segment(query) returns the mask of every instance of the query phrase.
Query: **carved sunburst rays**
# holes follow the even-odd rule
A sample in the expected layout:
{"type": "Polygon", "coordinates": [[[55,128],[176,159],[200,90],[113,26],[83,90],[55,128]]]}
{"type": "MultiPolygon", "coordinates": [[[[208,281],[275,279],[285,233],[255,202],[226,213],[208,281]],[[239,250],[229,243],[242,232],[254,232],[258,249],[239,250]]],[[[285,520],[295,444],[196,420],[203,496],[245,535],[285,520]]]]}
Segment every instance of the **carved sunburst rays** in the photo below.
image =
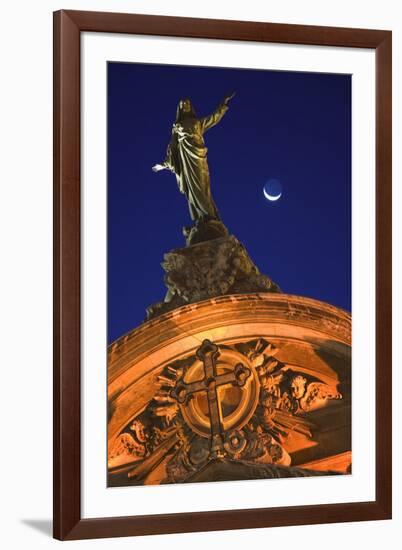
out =
{"type": "Polygon", "coordinates": [[[256,369],[260,382],[262,391],[268,391],[273,394],[278,393],[279,385],[283,378],[283,374],[287,369],[286,365],[275,359],[278,349],[276,346],[262,338],[260,338],[252,342],[248,349],[240,349],[248,358],[252,365],[256,369]]]}
{"type": "Polygon", "coordinates": [[[178,414],[179,412],[179,407],[178,403],[170,394],[172,390],[175,386],[178,380],[183,374],[183,367],[175,367],[168,364],[157,378],[159,384],[159,388],[156,393],[150,406],[154,415],[158,417],[163,417],[168,425],[171,424],[178,414]]]}
{"type": "Polygon", "coordinates": [[[305,413],[326,406],[328,401],[342,399],[342,395],[335,387],[324,383],[310,376],[305,376],[297,373],[289,366],[279,361],[275,357],[279,350],[276,346],[262,338],[260,338],[252,342],[235,346],[246,355],[257,372],[261,386],[262,402],[268,395],[274,408],[285,410],[291,413],[305,413]]]}
{"type": "Polygon", "coordinates": [[[272,359],[274,355],[278,352],[278,349],[272,344],[268,342],[263,338],[259,338],[250,345],[246,351],[246,355],[250,360],[255,368],[260,367],[268,358],[272,359]]]}
{"type": "MultiPolygon", "coordinates": [[[[316,426],[310,420],[310,412],[327,405],[332,400],[342,397],[335,386],[330,386],[298,369],[277,359],[278,347],[261,337],[251,341],[219,346],[219,356],[230,365],[241,360],[255,373],[258,404],[251,417],[244,426],[231,427],[219,432],[222,456],[226,459],[267,464],[291,465],[291,449],[297,448],[301,440],[313,440],[316,426]]],[[[161,477],[158,482],[181,482],[207,464],[213,457],[213,433],[210,437],[202,436],[193,428],[175,395],[178,385],[197,365],[197,357],[193,355],[165,366],[155,380],[155,394],[146,407],[122,430],[109,455],[109,468],[116,471],[129,470],[128,479],[135,479],[137,483],[148,483],[148,477],[154,469],[161,477]]],[[[222,372],[219,376],[228,376],[222,372]]]]}
{"type": "Polygon", "coordinates": [[[235,347],[248,358],[252,366],[256,369],[262,388],[264,388],[267,384],[270,385],[272,381],[269,375],[276,370],[285,368],[284,364],[275,359],[275,356],[279,350],[275,345],[262,338],[260,338],[247,344],[240,344],[235,347]]]}
{"type": "Polygon", "coordinates": [[[309,438],[312,436],[313,424],[302,417],[294,417],[295,410],[290,410],[287,404],[288,393],[283,389],[294,379],[288,375],[290,367],[275,358],[279,350],[275,345],[262,338],[252,341],[245,346],[241,344],[242,351],[247,356],[257,372],[261,386],[260,397],[260,403],[255,415],[254,422],[260,425],[265,433],[270,434],[277,442],[284,443],[291,432],[295,431],[309,438]]]}
{"type": "MultiPolygon", "coordinates": [[[[146,408],[129,422],[119,435],[115,444],[112,448],[113,454],[126,454],[139,456],[139,452],[131,442],[132,438],[138,443],[141,448],[142,456],[148,456],[158,450],[168,436],[185,427],[178,404],[170,395],[171,390],[175,387],[177,381],[183,374],[185,364],[193,363],[193,358],[188,359],[167,365],[157,377],[157,385],[156,392],[146,408]]],[[[176,444],[181,445],[180,437],[178,436],[176,444]]]]}

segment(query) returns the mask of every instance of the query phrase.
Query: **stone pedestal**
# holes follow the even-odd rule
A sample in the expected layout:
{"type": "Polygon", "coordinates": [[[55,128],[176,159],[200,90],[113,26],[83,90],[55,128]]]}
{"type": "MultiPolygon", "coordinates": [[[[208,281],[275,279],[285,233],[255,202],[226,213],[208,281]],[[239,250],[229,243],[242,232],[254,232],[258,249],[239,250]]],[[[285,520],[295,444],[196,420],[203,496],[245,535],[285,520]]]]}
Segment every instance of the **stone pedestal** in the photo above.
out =
{"type": "MultiPolygon", "coordinates": [[[[232,235],[227,235],[187,246],[183,248],[173,250],[165,254],[162,266],[165,271],[165,281],[168,291],[164,301],[151,305],[147,310],[147,317],[150,319],[184,305],[219,296],[231,294],[244,294],[258,292],[281,292],[279,287],[267,276],[261,273],[250,258],[244,246],[232,235]]],[[[193,233],[193,243],[196,235],[201,236],[197,233],[193,233]]]]}

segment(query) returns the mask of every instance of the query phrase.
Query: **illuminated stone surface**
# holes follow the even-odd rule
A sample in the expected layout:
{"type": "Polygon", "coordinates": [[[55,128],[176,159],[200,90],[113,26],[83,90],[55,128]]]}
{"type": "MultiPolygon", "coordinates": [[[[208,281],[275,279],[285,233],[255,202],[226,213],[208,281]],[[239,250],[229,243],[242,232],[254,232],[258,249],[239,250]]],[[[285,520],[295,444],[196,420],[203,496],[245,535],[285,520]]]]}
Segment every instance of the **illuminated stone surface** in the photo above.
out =
{"type": "MultiPolygon", "coordinates": [[[[211,472],[211,479],[234,479],[240,472],[248,472],[247,477],[274,477],[276,467],[282,476],[287,467],[304,467],[318,473],[330,471],[344,474],[351,470],[351,315],[331,305],[304,297],[269,292],[221,296],[180,307],[143,324],[115,342],[108,348],[108,413],[109,485],[168,483],[203,480],[211,472]],[[218,351],[200,359],[196,354],[207,339],[218,351]],[[179,388],[190,389],[195,391],[183,404],[177,398],[179,388]],[[219,472],[208,465],[219,460],[219,472]],[[242,365],[242,369],[235,375],[236,365],[242,365]],[[233,461],[242,466],[234,468],[233,461]]],[[[289,475],[297,475],[297,470],[289,470],[289,475]]]]}

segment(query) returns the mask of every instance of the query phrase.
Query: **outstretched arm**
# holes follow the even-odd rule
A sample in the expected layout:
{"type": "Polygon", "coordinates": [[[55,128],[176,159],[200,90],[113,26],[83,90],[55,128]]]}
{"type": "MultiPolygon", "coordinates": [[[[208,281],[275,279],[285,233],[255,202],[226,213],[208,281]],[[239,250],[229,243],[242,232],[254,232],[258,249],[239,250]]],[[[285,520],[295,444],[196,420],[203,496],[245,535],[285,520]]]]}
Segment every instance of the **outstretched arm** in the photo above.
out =
{"type": "Polygon", "coordinates": [[[172,153],[172,144],[169,144],[167,151],[166,159],[161,163],[155,164],[152,168],[153,172],[158,172],[164,170],[169,170],[173,172],[174,172],[174,161],[172,153]]]}
{"type": "Polygon", "coordinates": [[[163,164],[154,164],[156,165],[152,166],[152,170],[153,172],[157,172],[163,170],[168,169],[168,165],[167,167],[166,163],[161,163],[163,164]]]}
{"type": "Polygon", "coordinates": [[[203,132],[207,131],[210,128],[217,124],[222,118],[228,109],[228,104],[230,100],[235,96],[235,92],[224,97],[222,101],[212,114],[202,119],[201,120],[203,132]]]}

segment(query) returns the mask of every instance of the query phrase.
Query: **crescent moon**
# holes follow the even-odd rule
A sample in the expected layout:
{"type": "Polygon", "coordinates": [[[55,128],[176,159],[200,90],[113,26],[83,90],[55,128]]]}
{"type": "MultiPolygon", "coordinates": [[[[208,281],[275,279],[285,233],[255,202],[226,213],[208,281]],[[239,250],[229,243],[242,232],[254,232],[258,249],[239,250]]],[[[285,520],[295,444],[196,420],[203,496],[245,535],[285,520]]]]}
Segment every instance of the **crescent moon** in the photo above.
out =
{"type": "Polygon", "coordinates": [[[269,200],[270,201],[276,201],[281,197],[282,193],[280,193],[277,195],[271,195],[267,192],[265,188],[264,187],[263,191],[265,198],[269,200]]]}

